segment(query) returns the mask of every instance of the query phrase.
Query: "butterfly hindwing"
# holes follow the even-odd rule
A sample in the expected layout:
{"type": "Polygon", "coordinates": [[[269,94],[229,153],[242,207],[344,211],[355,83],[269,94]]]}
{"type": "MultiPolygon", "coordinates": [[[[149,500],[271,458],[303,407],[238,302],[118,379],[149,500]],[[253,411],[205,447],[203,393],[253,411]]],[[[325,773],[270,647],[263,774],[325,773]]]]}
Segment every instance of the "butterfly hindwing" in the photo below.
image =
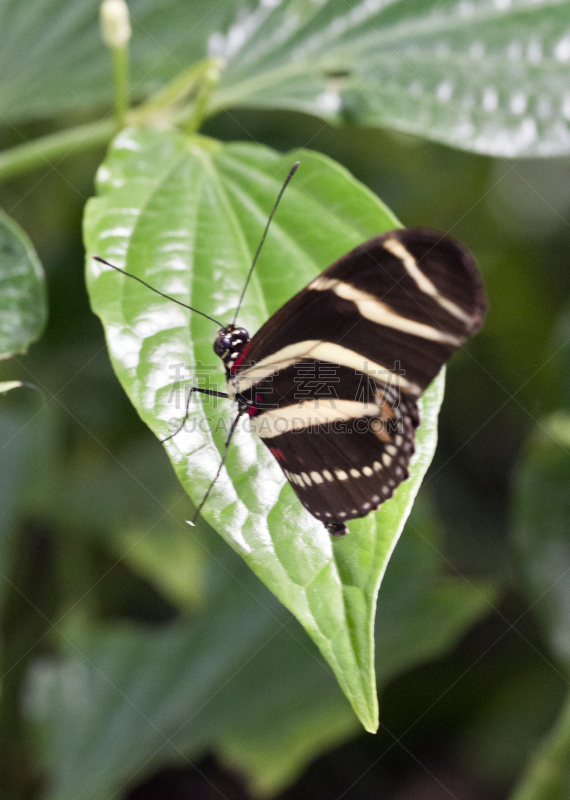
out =
{"type": "MultiPolygon", "coordinates": [[[[391,497],[395,489],[408,475],[408,465],[414,449],[414,433],[419,420],[415,401],[407,396],[399,397],[396,390],[363,374],[353,373],[352,399],[341,399],[348,389],[347,369],[337,367],[342,381],[335,386],[335,395],[310,397],[279,407],[262,409],[252,417],[252,429],[270,449],[302,503],[312,514],[325,523],[340,526],[343,533],[346,520],[365,515],[391,497]],[[363,383],[368,384],[368,389],[363,389],[363,383]]],[[[321,365],[300,362],[286,371],[306,375],[308,368],[321,365]]],[[[333,373],[334,367],[329,364],[328,371],[333,373]]]]}

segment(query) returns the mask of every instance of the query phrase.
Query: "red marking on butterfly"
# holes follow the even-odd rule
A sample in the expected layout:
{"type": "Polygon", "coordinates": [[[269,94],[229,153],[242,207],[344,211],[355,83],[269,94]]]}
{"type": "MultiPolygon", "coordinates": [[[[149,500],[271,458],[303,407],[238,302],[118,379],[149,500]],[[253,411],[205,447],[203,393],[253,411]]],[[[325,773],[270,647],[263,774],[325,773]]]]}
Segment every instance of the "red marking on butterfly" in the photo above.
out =
{"type": "MultiPolygon", "coordinates": [[[[251,418],[259,413],[260,413],[261,409],[253,405],[252,405],[248,407],[248,414],[251,418]]],[[[261,394],[257,394],[255,400],[258,404],[263,402],[263,398],[261,394]]]]}
{"type": "Polygon", "coordinates": [[[233,375],[235,372],[246,356],[251,348],[251,342],[249,342],[244,348],[237,358],[232,366],[231,365],[230,371],[233,375]]]}
{"type": "Polygon", "coordinates": [[[270,447],[270,451],[277,460],[285,461],[285,458],[280,448],[270,447]]]}

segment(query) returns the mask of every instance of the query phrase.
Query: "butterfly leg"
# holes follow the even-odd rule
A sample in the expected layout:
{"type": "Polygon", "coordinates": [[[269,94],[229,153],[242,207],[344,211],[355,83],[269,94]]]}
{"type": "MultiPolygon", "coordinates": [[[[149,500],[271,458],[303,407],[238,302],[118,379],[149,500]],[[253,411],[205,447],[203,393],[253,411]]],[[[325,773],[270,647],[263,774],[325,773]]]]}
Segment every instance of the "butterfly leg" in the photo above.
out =
{"type": "Polygon", "coordinates": [[[225,463],[227,456],[231,440],[236,429],[243,412],[239,411],[234,420],[231,427],[225,443],[224,452],[216,474],[209,487],[205,495],[199,505],[192,519],[193,520],[188,523],[194,526],[199,515],[208,498],[210,493],[218,478],[225,463]]]}
{"type": "Polygon", "coordinates": [[[193,392],[199,392],[211,396],[219,397],[227,399],[229,394],[213,390],[209,390],[197,387],[191,387],[186,403],[185,414],[181,423],[173,433],[160,441],[164,443],[178,434],[183,428],[188,418],[191,399],[193,392]]]}

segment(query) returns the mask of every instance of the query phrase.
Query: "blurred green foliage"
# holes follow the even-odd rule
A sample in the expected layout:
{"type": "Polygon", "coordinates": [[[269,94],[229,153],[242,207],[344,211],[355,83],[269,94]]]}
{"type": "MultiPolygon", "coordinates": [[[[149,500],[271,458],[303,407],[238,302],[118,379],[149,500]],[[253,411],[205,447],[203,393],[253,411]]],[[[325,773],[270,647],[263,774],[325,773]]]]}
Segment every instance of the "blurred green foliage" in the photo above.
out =
{"type": "MultiPolygon", "coordinates": [[[[34,383],[45,396],[19,387],[0,398],[0,519],[1,621],[0,776],[2,798],[170,797],[181,784],[188,797],[258,793],[290,797],[413,797],[499,798],[514,789],[517,800],[568,796],[568,613],[569,441],[568,342],[570,168],[566,160],[508,160],[464,152],[406,135],[359,125],[334,127],[298,109],[312,111],[323,86],[301,82],[284,87],[295,101],[269,110],[262,96],[247,109],[226,105],[203,124],[201,132],[224,141],[258,141],[281,151],[308,146],[339,161],[378,195],[404,224],[439,227],[471,247],[485,276],[491,307],[486,328],[450,362],[436,457],[381,587],[376,623],[377,675],[381,696],[381,729],[375,737],[362,734],[331,673],[299,625],[204,522],[192,536],[185,521],[193,511],[157,441],[133,411],[112,371],[99,322],[89,309],[83,277],[82,217],[103,149],[61,155],[9,179],[1,186],[0,205],[27,232],[47,272],[49,320],[45,333],[26,353],[0,363],[0,380],[34,383]],[[239,777],[235,783],[203,756],[210,751],[239,777]],[[291,786],[313,758],[333,747],[291,786]],[[171,764],[179,768],[138,787],[171,764]],[[302,106],[299,93],[305,92],[314,105],[302,106]]],[[[95,108],[111,101],[110,58],[98,44],[95,3],[38,2],[24,25],[15,2],[4,5],[4,74],[2,146],[8,153],[22,142],[95,119],[95,108]]],[[[489,152],[504,138],[526,80],[529,110],[548,131],[546,156],[565,151],[563,108],[568,4],[506,8],[488,63],[475,55],[501,5],[464,4],[464,28],[453,45],[460,54],[457,82],[474,81],[482,99],[481,129],[497,135],[459,138],[446,116],[432,113],[434,105],[414,106],[426,136],[489,152]],[[496,65],[497,54],[506,54],[510,40],[524,43],[520,71],[496,65]],[[497,110],[483,86],[494,76],[501,80],[497,110]],[[484,15],[472,29],[468,6],[484,15]]],[[[133,2],[134,95],[143,97],[201,55],[206,30],[227,27],[239,4],[220,4],[192,26],[199,4],[172,2],[163,6],[133,2]],[[184,21],[189,39],[175,35],[184,21]]],[[[434,38],[422,46],[435,74],[422,76],[433,94],[456,68],[457,53],[438,51],[434,38]]],[[[395,108],[370,110],[357,90],[345,100],[352,119],[416,130],[394,122],[395,108]]],[[[414,0],[393,12],[437,14],[439,4],[414,0]]],[[[411,54],[398,62],[405,74],[411,54]]]]}

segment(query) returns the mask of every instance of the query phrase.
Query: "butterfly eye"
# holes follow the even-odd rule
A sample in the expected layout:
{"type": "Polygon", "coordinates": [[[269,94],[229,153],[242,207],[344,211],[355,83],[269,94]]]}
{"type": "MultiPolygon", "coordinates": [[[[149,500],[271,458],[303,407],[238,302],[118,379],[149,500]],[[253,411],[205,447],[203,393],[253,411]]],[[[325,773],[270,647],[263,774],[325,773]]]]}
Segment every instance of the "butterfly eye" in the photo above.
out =
{"type": "Polygon", "coordinates": [[[231,346],[231,340],[229,336],[225,335],[221,335],[216,338],[213,348],[215,353],[221,358],[227,350],[229,350],[231,346]]]}

